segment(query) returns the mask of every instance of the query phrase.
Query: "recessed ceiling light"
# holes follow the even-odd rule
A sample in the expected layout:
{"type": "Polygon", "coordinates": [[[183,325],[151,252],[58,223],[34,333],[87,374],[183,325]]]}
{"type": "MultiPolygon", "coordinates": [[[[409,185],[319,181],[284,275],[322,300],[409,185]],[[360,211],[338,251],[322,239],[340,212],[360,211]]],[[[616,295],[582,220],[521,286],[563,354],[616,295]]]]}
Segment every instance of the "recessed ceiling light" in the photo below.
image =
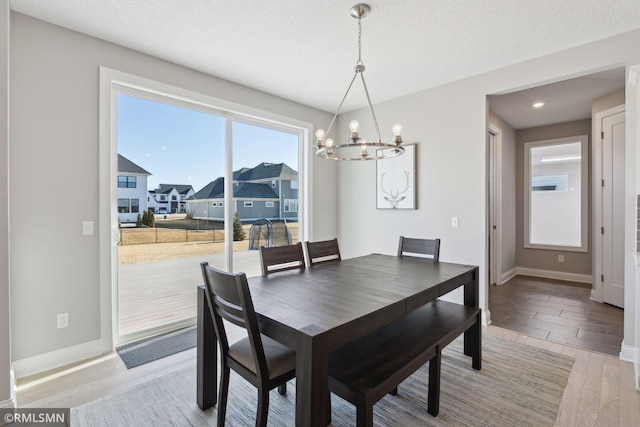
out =
{"type": "Polygon", "coordinates": [[[540,108],[545,105],[544,102],[537,102],[532,105],[535,108],[540,108]]]}

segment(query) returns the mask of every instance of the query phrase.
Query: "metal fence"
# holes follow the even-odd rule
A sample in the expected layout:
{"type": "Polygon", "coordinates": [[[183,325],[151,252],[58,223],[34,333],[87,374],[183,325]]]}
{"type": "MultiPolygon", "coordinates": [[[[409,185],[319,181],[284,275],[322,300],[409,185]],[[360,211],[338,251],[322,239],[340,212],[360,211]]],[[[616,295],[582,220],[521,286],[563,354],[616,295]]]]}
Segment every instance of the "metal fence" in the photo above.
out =
{"type": "Polygon", "coordinates": [[[224,230],[188,230],[174,229],[152,228],[125,228],[120,230],[120,245],[129,245],[151,243],[197,242],[210,241],[224,241],[224,230]]]}

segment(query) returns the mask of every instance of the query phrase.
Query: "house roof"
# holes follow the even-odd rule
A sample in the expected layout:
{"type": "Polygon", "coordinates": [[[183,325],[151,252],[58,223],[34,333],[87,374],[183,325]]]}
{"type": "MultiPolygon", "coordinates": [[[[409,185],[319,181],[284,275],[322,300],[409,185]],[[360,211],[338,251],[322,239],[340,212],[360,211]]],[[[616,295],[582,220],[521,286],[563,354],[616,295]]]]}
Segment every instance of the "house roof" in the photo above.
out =
{"type": "Polygon", "coordinates": [[[265,179],[297,179],[298,173],[287,165],[283,163],[274,164],[274,163],[263,162],[253,168],[246,168],[246,167],[234,172],[234,180],[243,181],[253,181],[265,179]]]}
{"type": "Polygon", "coordinates": [[[125,173],[141,175],[153,175],[147,171],[131,161],[120,154],[118,154],[118,173],[125,173]]]}
{"type": "MultiPolygon", "coordinates": [[[[279,197],[268,184],[243,182],[241,182],[233,186],[233,198],[253,199],[278,199],[279,197]]],[[[191,199],[196,199],[200,200],[207,199],[220,199],[224,198],[224,178],[218,178],[210,183],[193,195],[191,199]]]]}
{"type": "Polygon", "coordinates": [[[159,184],[159,188],[154,191],[161,194],[166,194],[170,193],[174,187],[178,193],[181,194],[188,194],[190,190],[191,192],[194,188],[190,185],[170,184],[159,184]]]}

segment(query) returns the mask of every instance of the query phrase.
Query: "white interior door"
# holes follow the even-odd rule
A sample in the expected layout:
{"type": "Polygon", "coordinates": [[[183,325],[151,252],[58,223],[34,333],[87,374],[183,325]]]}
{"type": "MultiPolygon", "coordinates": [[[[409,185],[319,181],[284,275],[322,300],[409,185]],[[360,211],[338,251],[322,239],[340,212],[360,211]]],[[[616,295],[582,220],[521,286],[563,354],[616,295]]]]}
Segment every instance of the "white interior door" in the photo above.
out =
{"type": "Polygon", "coordinates": [[[619,307],[624,307],[624,166],[625,134],[625,112],[619,112],[602,118],[602,227],[601,231],[602,241],[602,280],[603,301],[619,307]]]}

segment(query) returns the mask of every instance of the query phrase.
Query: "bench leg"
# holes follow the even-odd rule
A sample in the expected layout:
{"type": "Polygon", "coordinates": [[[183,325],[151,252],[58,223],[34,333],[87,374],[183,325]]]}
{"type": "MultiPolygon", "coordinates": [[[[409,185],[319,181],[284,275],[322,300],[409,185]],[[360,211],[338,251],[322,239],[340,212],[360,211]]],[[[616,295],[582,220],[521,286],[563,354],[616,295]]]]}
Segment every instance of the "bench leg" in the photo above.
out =
{"type": "Polygon", "coordinates": [[[395,396],[398,394],[398,387],[394,387],[388,394],[395,396]]]}
{"type": "Polygon", "coordinates": [[[436,355],[429,361],[429,372],[428,395],[428,413],[435,417],[439,412],[440,379],[441,365],[441,351],[439,346],[436,351],[436,355]]]}
{"type": "Polygon", "coordinates": [[[481,335],[481,314],[478,313],[475,324],[464,332],[464,354],[468,356],[472,357],[472,367],[477,370],[481,370],[481,344],[482,340],[481,335]]]}

